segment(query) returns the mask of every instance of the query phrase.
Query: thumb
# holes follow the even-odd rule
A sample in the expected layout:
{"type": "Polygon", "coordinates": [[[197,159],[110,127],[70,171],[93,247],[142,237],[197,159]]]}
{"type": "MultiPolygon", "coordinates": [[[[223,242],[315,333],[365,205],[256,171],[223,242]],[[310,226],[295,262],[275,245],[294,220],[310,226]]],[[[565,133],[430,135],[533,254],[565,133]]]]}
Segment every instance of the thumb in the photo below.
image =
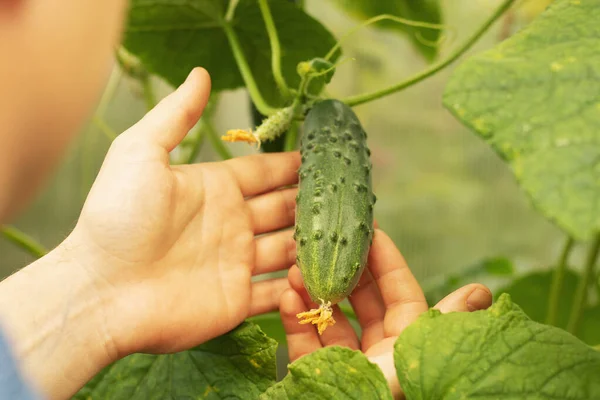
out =
{"type": "Polygon", "coordinates": [[[492,295],[490,291],[486,286],[479,284],[469,284],[453,292],[440,301],[434,308],[439,310],[443,313],[454,312],[467,312],[487,309],[492,303],[492,295]]]}
{"type": "Polygon", "coordinates": [[[134,126],[122,134],[135,141],[151,142],[163,148],[168,152],[172,151],[181,141],[200,118],[208,100],[211,87],[210,76],[206,70],[198,67],[192,70],[184,83],[172,93],[163,99],[134,126]]]}

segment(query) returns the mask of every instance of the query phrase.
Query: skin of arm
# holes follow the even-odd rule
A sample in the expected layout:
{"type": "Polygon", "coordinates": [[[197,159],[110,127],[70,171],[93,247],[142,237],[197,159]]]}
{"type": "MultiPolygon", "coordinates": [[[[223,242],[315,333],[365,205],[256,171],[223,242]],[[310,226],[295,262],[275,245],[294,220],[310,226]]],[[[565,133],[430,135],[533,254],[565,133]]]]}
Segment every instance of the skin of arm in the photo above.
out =
{"type": "Polygon", "coordinates": [[[255,276],[288,268],[294,263],[295,253],[292,230],[297,189],[289,186],[296,183],[300,158],[298,153],[266,154],[235,158],[228,161],[187,165],[169,165],[169,153],[197,123],[206,104],[210,90],[210,78],[205,70],[197,67],[179,88],[164,99],[139,122],[114,141],[86,201],[76,226],[66,240],[50,253],[0,283],[0,323],[11,341],[24,372],[42,394],[51,399],[68,399],[107,364],[134,352],[171,353],[188,349],[231,330],[248,317],[277,309],[280,294],[290,286],[285,278],[251,280],[255,276]]]}
{"type": "Polygon", "coordinates": [[[21,363],[20,367],[39,392],[46,394],[51,398],[67,398],[73,394],[73,388],[81,387],[100,369],[119,358],[110,331],[111,316],[105,312],[112,308],[112,298],[110,289],[105,282],[92,278],[73,258],[74,253],[68,239],[49,254],[4,280],[0,285],[0,319],[1,325],[21,363]]]}

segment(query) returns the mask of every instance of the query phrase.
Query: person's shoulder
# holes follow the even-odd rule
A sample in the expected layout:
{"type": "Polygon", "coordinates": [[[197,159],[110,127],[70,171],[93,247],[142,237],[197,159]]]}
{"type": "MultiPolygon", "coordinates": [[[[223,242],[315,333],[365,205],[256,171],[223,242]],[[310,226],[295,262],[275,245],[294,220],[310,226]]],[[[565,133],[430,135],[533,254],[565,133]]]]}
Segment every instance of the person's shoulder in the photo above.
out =
{"type": "Polygon", "coordinates": [[[41,397],[35,393],[25,380],[21,372],[7,339],[4,335],[0,325],[0,400],[41,400],[41,397]]]}

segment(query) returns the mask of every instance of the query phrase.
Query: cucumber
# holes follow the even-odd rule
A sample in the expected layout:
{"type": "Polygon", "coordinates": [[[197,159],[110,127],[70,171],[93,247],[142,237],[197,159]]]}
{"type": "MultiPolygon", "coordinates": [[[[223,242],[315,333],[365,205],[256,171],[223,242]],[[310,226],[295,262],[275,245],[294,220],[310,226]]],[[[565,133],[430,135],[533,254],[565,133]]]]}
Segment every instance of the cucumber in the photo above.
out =
{"type": "Polygon", "coordinates": [[[310,323],[318,325],[319,334],[334,323],[331,306],[345,299],[355,287],[365,267],[374,232],[373,223],[373,210],[376,199],[372,191],[370,152],[366,142],[366,133],[351,108],[337,100],[325,100],[315,104],[306,116],[301,143],[302,164],[299,170],[299,189],[296,206],[296,221],[294,237],[297,249],[297,260],[307,291],[314,302],[320,303],[320,308],[299,314],[300,323],[310,323]]]}

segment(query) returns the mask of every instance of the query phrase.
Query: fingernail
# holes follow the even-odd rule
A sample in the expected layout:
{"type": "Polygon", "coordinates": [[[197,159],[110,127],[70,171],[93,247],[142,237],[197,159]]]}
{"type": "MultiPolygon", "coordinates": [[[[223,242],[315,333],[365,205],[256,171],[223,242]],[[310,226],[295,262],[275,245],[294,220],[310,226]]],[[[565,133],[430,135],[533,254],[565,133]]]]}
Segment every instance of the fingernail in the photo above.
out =
{"type": "Polygon", "coordinates": [[[492,298],[491,293],[485,290],[478,288],[471,293],[467,298],[466,303],[468,311],[475,311],[479,310],[486,309],[490,306],[492,302],[492,298]]]}

